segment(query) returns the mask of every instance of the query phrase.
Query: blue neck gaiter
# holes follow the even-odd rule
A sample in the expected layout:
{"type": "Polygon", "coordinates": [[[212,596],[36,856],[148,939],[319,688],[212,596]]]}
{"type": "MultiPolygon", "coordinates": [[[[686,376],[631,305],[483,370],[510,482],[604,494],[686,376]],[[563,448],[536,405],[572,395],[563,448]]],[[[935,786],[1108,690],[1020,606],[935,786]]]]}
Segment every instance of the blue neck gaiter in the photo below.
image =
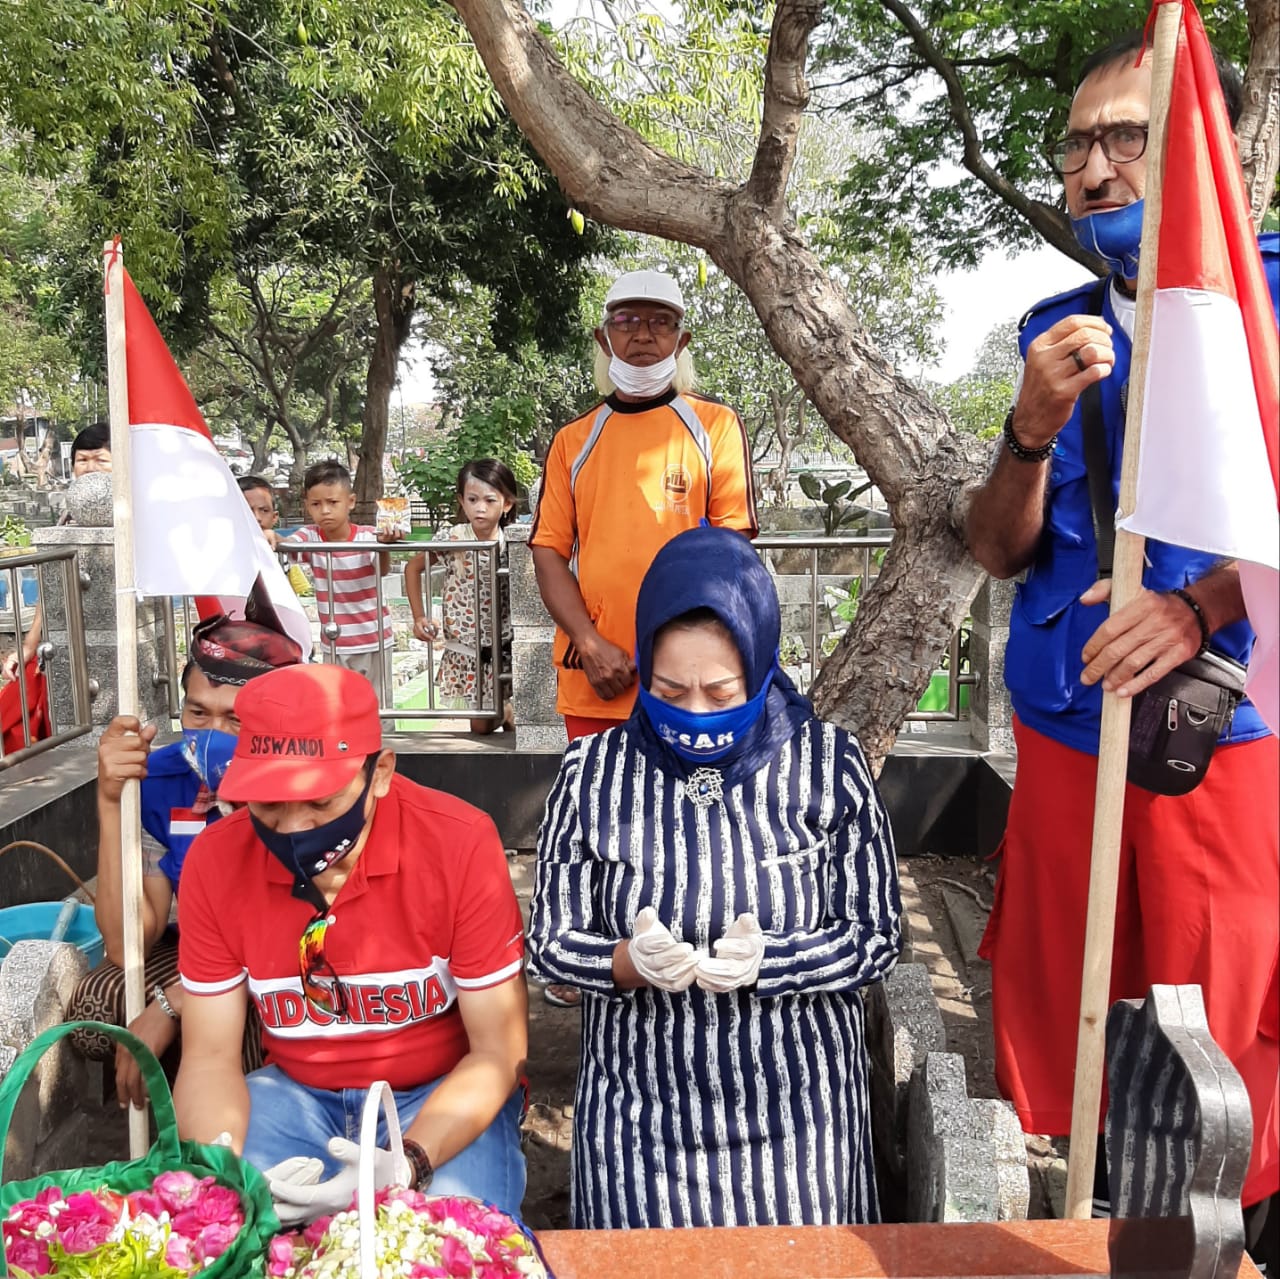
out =
{"type": "Polygon", "coordinates": [[[777,668],[775,662],[757,693],[742,704],[723,711],[693,712],[679,708],[657,697],[641,684],[638,693],[642,709],[659,738],[680,758],[692,764],[713,763],[731,753],[756,724],[764,712],[766,700],[777,668]]]}
{"type": "Polygon", "coordinates": [[[1142,230],[1144,201],[1138,200],[1122,208],[1109,210],[1071,219],[1072,229],[1079,243],[1105,260],[1113,271],[1126,280],[1136,280],[1142,230]]]}

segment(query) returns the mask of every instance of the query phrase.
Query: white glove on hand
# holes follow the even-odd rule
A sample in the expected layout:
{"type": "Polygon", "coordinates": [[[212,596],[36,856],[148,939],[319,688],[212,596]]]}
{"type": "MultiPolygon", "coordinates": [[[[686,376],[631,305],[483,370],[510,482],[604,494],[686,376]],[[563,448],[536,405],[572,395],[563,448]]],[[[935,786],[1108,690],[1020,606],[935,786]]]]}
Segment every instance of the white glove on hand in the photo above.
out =
{"type": "MultiPolygon", "coordinates": [[[[328,1143],[328,1151],[340,1164],[338,1172],[326,1181],[319,1182],[322,1161],[312,1158],[294,1158],[277,1165],[266,1173],[277,1215],[284,1226],[293,1226],[348,1209],[357,1191],[360,1147],[346,1138],[334,1137],[328,1143]]],[[[411,1173],[407,1159],[393,1155],[389,1150],[377,1149],[374,1158],[374,1174],[375,1190],[391,1185],[408,1186],[411,1173]]]]}
{"type": "Polygon", "coordinates": [[[656,911],[648,906],[637,914],[634,933],[628,944],[629,956],[634,967],[649,985],[671,992],[683,992],[693,983],[698,962],[707,958],[706,952],[696,951],[689,942],[677,942],[669,930],[659,922],[656,911]]]}
{"type": "Polygon", "coordinates": [[[756,916],[748,913],[739,915],[722,938],[713,944],[714,957],[703,958],[696,968],[697,985],[703,990],[714,993],[722,993],[755,985],[764,955],[764,937],[756,916]]]}

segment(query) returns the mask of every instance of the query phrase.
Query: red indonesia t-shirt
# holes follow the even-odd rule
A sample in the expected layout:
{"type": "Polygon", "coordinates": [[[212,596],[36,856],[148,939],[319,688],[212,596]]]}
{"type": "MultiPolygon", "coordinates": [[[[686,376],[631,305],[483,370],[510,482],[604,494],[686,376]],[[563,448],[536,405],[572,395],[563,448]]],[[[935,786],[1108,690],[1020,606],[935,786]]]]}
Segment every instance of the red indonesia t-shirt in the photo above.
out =
{"type": "Polygon", "coordinates": [[[210,826],[194,841],[184,864],[179,897],[180,965],[184,989],[194,996],[224,994],[245,980],[261,1014],[268,1057],[291,1078],[307,1086],[326,1089],[363,1088],[382,1078],[401,1090],[445,1076],[469,1049],[456,998],[458,990],[482,990],[519,976],[523,960],[523,925],[500,840],[490,817],[455,797],[417,785],[398,775],[377,806],[369,839],[352,873],[331,905],[324,953],[345,986],[349,1008],[343,1019],[316,1011],[302,998],[298,942],[314,908],[291,895],[291,876],[257,839],[245,809],[210,826]]]}

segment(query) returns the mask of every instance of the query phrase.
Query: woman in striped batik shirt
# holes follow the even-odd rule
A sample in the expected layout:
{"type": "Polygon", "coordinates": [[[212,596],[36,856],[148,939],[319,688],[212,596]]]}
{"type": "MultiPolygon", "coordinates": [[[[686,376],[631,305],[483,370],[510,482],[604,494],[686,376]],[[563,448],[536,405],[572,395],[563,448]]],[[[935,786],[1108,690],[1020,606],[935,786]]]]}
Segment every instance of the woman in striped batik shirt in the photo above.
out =
{"type": "Polygon", "coordinates": [[[893,839],[869,769],[855,738],[819,720],[778,667],[779,611],[774,585],[745,538],[725,529],[699,528],[683,533],[659,552],[641,587],[637,611],[639,701],[627,724],[571,743],[548,803],[541,835],[529,941],[532,960],[548,979],[583,989],[583,1022],[572,1153],[572,1220],[577,1228],[647,1227],[868,1222],[877,1220],[860,989],[888,972],[900,949],[899,899],[893,839]]]}

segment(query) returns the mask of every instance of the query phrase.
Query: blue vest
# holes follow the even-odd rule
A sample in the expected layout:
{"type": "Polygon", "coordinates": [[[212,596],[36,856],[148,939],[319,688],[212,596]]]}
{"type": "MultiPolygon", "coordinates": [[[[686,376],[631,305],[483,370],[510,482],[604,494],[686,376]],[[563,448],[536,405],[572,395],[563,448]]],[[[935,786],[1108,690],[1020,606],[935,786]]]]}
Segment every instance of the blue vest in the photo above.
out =
{"type": "MultiPolygon", "coordinates": [[[[1016,591],[1005,663],[1005,678],[1016,715],[1034,730],[1082,752],[1097,754],[1102,704],[1101,686],[1080,684],[1084,644],[1109,615],[1109,605],[1083,606],[1078,597],[1097,580],[1097,555],[1084,454],[1079,403],[1060,435],[1052,457],[1043,530],[1035,559],[1016,591]]],[[[1116,359],[1112,374],[1100,384],[1103,418],[1110,452],[1113,489],[1117,498],[1124,433],[1124,411],[1120,393],[1128,380],[1131,344],[1114,313],[1108,284],[1102,314],[1111,326],[1116,359]]],[[[1210,572],[1218,557],[1148,539],[1143,584],[1155,592],[1188,585],[1210,572]]],[[[1022,321],[1019,344],[1024,361],[1030,342],[1063,318],[1089,312],[1096,281],[1038,304],[1022,321]]],[[[1253,644],[1253,631],[1243,620],[1214,632],[1214,649],[1246,664],[1253,644]]],[[[1269,731],[1248,699],[1239,705],[1225,741],[1242,742],[1264,736],[1269,731]]],[[[1280,319],[1280,236],[1273,233],[1259,237],[1270,293],[1280,319]]]]}
{"type": "Polygon", "coordinates": [[[215,806],[200,819],[189,813],[202,784],[182,756],[182,742],[174,742],[151,752],[147,761],[147,775],[140,785],[142,825],[149,834],[167,849],[159,865],[177,892],[182,865],[190,845],[199,832],[188,827],[217,820],[220,814],[215,806]]]}

